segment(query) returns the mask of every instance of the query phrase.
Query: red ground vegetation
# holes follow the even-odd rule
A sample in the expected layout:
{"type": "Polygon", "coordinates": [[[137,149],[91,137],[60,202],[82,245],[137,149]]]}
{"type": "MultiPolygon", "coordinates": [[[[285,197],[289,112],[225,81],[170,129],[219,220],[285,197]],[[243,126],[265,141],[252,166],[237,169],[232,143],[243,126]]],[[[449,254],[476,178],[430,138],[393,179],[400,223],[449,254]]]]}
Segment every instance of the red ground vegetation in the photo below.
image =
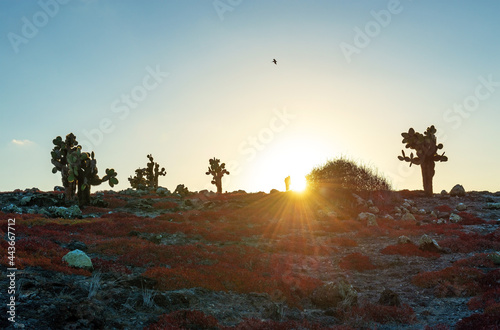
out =
{"type": "Polygon", "coordinates": [[[418,256],[428,258],[439,258],[440,254],[436,252],[425,251],[421,250],[418,246],[412,243],[408,243],[404,244],[390,245],[379,251],[383,254],[394,255],[396,254],[406,256],[418,256]]]}
{"type": "Polygon", "coordinates": [[[415,285],[426,288],[434,288],[436,296],[440,297],[457,296],[472,296],[481,292],[479,280],[484,277],[484,273],[480,270],[475,268],[456,266],[452,266],[438,271],[424,272],[418,274],[412,278],[412,283],[415,285]]]}
{"type": "Polygon", "coordinates": [[[362,271],[371,270],[377,268],[375,265],[373,265],[369,257],[362,254],[358,252],[352,253],[347,255],[340,260],[339,265],[342,269],[347,270],[351,270],[362,271]]]}

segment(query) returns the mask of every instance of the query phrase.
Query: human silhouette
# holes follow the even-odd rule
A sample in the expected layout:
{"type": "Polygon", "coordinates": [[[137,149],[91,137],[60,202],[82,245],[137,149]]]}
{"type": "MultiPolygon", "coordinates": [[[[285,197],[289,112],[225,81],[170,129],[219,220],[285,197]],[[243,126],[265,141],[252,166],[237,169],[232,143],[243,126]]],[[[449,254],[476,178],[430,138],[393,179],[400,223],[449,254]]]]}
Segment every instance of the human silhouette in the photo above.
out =
{"type": "Polygon", "coordinates": [[[277,65],[277,60],[275,59],[274,58],[272,62],[276,65],[277,65]]]}
{"type": "Polygon", "coordinates": [[[284,181],[285,181],[286,189],[286,191],[289,191],[290,189],[290,183],[291,181],[290,176],[287,176],[284,181]]]}

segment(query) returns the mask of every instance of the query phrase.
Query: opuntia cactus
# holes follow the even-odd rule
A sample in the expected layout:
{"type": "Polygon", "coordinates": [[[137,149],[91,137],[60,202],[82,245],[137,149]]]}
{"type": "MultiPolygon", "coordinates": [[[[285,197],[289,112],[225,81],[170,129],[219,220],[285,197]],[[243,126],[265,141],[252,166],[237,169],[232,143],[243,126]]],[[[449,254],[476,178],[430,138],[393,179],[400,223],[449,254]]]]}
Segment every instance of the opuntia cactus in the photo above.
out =
{"type": "Polygon", "coordinates": [[[55,167],[51,170],[54,174],[60,171],[62,176],[62,182],[65,189],[65,199],[71,201],[75,199],[75,192],[78,187],[77,195],[79,204],[81,206],[90,204],[90,190],[92,185],[98,185],[107,180],[111,187],[118,183],[117,174],[113,169],[106,169],[106,174],[103,178],[99,178],[96,159],[94,157],[94,152],[89,153],[81,151],[81,147],[78,143],[74,134],[70,133],[66,137],[64,142],[60,136],[53,140],[54,147],[51,153],[52,158],[51,162],[55,167]]]}
{"type": "Polygon", "coordinates": [[[444,152],[440,155],[436,151],[443,148],[442,144],[436,144],[437,140],[435,134],[437,131],[432,124],[423,134],[417,132],[411,127],[408,132],[402,132],[403,139],[401,143],[404,143],[406,148],[414,149],[416,152],[416,158],[412,151],[408,157],[402,149],[402,156],[398,156],[398,160],[409,162],[411,167],[413,164],[422,166],[421,167],[424,191],[426,195],[432,196],[433,192],[433,186],[432,182],[435,171],[435,162],[446,162],[448,159],[444,152]]]}
{"type": "Polygon", "coordinates": [[[137,169],[135,177],[129,177],[129,181],[132,187],[137,189],[141,185],[154,188],[158,188],[158,179],[160,175],[165,177],[166,173],[165,168],[159,169],[159,164],[154,162],[154,157],[151,154],[147,155],[150,162],[147,164],[147,168],[137,169]]]}
{"type": "Polygon", "coordinates": [[[211,183],[217,186],[217,193],[220,194],[222,193],[222,178],[224,174],[231,174],[225,168],[225,163],[220,164],[220,160],[215,158],[209,160],[210,167],[209,165],[208,170],[205,175],[212,175],[213,177],[211,183]]]}

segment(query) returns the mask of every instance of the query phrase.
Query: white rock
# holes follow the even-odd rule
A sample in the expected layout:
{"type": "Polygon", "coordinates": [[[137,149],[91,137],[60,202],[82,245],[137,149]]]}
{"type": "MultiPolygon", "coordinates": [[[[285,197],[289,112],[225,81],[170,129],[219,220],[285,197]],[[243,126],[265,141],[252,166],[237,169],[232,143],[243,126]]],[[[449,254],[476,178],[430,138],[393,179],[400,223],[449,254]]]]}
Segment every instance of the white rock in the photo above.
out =
{"type": "Polygon", "coordinates": [[[451,215],[450,213],[449,221],[452,223],[456,223],[461,221],[462,219],[458,214],[452,213],[451,215]]]}
{"type": "Polygon", "coordinates": [[[401,220],[406,221],[416,221],[416,219],[413,214],[409,213],[405,213],[402,217],[401,220]]]}
{"type": "Polygon", "coordinates": [[[370,222],[376,221],[376,215],[372,213],[367,212],[363,212],[359,214],[358,215],[357,220],[360,221],[368,220],[366,221],[370,222]]]}
{"type": "Polygon", "coordinates": [[[76,249],[66,254],[62,259],[65,262],[71,267],[80,268],[91,270],[93,269],[93,265],[91,260],[83,251],[76,249]]]}
{"type": "Polygon", "coordinates": [[[418,209],[418,214],[423,215],[425,215],[427,213],[425,209],[420,209],[419,211],[418,209]]]}
{"type": "Polygon", "coordinates": [[[403,244],[412,243],[410,238],[406,236],[403,235],[403,236],[398,237],[398,244],[403,244]]]}

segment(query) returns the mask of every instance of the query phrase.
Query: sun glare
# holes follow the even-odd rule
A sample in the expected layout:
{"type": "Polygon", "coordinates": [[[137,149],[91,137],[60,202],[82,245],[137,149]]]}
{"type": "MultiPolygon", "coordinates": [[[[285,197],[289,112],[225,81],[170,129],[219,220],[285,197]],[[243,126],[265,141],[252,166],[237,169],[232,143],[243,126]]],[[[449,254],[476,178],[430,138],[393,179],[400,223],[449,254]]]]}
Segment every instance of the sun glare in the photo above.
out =
{"type": "Polygon", "coordinates": [[[297,192],[301,192],[305,190],[307,185],[305,176],[297,175],[290,177],[290,189],[297,192]]]}

